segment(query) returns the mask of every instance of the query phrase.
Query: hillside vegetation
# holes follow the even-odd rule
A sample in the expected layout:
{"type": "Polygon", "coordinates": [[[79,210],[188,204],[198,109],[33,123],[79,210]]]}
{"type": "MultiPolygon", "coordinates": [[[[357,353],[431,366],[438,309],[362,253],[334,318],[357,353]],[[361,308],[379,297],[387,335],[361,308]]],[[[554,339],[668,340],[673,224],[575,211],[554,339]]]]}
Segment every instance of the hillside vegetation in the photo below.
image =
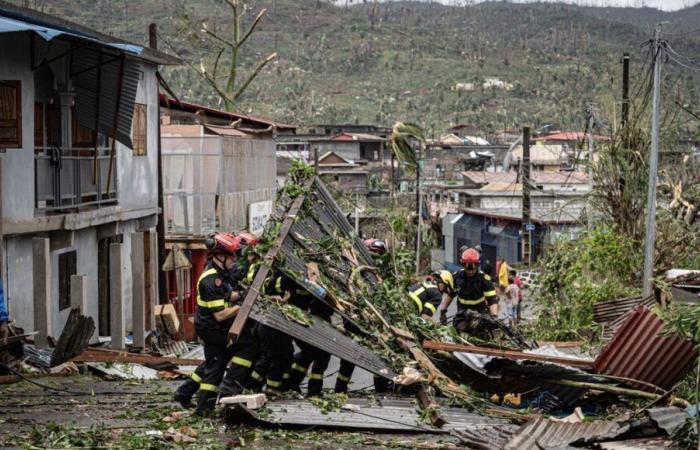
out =
{"type": "MultiPolygon", "coordinates": [[[[279,59],[267,67],[239,102],[239,110],[302,125],[333,122],[392,124],[396,120],[409,120],[422,124],[429,134],[439,134],[453,122],[481,125],[486,134],[527,124],[536,125],[548,122],[581,129],[585,121],[585,103],[595,102],[599,113],[609,121],[620,120],[612,110],[619,109],[622,52],[632,53],[632,95],[639,83],[646,54],[644,43],[650,39],[654,22],[669,21],[665,26],[675,50],[691,56],[700,55],[700,33],[683,33],[700,24],[700,5],[673,13],[665,13],[649,8],[590,8],[556,4],[485,3],[464,7],[451,7],[433,3],[401,2],[371,3],[344,8],[321,0],[252,0],[249,21],[264,7],[269,13],[245,47],[241,61],[249,71],[259,58],[276,50],[279,59]],[[491,77],[513,85],[509,90],[482,86],[491,77]]],[[[222,2],[215,0],[170,1],[166,0],[38,0],[17,1],[132,41],[145,43],[149,21],[159,24],[161,49],[179,55],[198,67],[201,58],[214,58],[214,49],[197,32],[197,23],[206,17],[211,28],[224,31],[230,27],[230,14],[222,2]]],[[[163,70],[170,84],[183,99],[219,106],[218,98],[189,65],[163,70]]],[[[700,96],[698,72],[669,67],[665,72],[666,103],[677,101],[693,105],[700,96]]],[[[684,129],[694,129],[697,120],[684,116],[679,123],[684,129]]]]}

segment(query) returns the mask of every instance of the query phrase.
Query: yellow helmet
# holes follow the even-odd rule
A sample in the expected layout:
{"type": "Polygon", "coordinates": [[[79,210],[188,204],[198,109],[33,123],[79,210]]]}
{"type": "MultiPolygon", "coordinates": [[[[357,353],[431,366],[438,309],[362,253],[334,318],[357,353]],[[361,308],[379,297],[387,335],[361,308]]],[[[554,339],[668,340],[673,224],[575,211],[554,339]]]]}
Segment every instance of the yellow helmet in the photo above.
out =
{"type": "Polygon", "coordinates": [[[435,273],[436,276],[449,287],[450,290],[454,289],[454,282],[453,277],[451,272],[447,270],[440,270],[435,273]]]}

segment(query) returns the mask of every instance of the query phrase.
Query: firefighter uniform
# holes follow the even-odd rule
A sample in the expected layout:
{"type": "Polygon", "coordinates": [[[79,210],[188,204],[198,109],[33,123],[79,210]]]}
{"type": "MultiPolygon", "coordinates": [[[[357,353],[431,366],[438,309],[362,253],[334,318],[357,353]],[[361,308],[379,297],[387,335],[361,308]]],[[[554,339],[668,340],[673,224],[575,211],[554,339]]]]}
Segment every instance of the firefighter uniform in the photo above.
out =
{"type": "MultiPolygon", "coordinates": [[[[246,387],[252,389],[260,389],[264,384],[273,389],[282,390],[284,381],[290,377],[289,370],[293,360],[293,344],[292,339],[289,335],[259,322],[255,329],[255,337],[258,341],[261,349],[260,356],[254,365],[246,387]]],[[[284,295],[287,291],[291,294],[288,300],[289,303],[304,310],[308,309],[311,296],[306,290],[302,289],[289,277],[282,275],[270,278],[266,284],[265,290],[268,295],[284,295]]]]}
{"type": "MultiPolygon", "coordinates": [[[[286,388],[289,389],[297,390],[307,373],[309,379],[306,393],[310,396],[315,396],[320,394],[323,387],[324,374],[330,362],[330,354],[300,340],[296,340],[297,345],[301,350],[295,353],[290,372],[290,376],[286,383],[286,388]]],[[[333,309],[322,301],[317,299],[313,299],[308,310],[311,314],[330,323],[333,309]]]]}
{"type": "Polygon", "coordinates": [[[489,306],[498,304],[498,300],[495,289],[491,280],[490,276],[480,271],[475,272],[474,276],[468,276],[463,268],[454,274],[455,290],[458,302],[457,309],[457,313],[453,320],[453,326],[459,330],[463,331],[464,325],[464,316],[460,313],[466,310],[472,310],[484,314],[489,314],[489,306]]]}
{"type": "Polygon", "coordinates": [[[193,375],[193,381],[199,381],[200,392],[197,407],[197,411],[202,412],[213,409],[216,397],[216,389],[222,378],[229,360],[234,350],[233,346],[228,347],[228,331],[233,322],[233,318],[217,321],[213,314],[231,306],[230,299],[236,283],[230,275],[218,268],[211,262],[199,278],[197,287],[198,293],[195,320],[195,329],[198,336],[204,343],[204,351],[205,361],[193,375]]]}
{"type": "Polygon", "coordinates": [[[415,303],[420,315],[427,315],[432,317],[436,312],[442,301],[442,294],[436,285],[424,280],[423,282],[414,284],[408,287],[408,297],[415,303]]]}
{"type": "MultiPolygon", "coordinates": [[[[334,391],[337,393],[348,393],[348,386],[351,380],[355,367],[355,365],[345,360],[341,360],[336,380],[334,391]]],[[[384,393],[390,390],[390,381],[386,378],[375,375],[373,380],[376,393],[384,393]]],[[[361,330],[356,327],[352,322],[344,318],[343,321],[343,326],[346,332],[354,334],[359,336],[363,334],[361,330]]]]}
{"type": "MultiPolygon", "coordinates": [[[[240,393],[243,389],[254,387],[254,384],[262,380],[261,376],[253,370],[253,366],[260,356],[261,352],[260,343],[256,338],[258,323],[249,318],[246,324],[238,338],[236,344],[236,350],[230,361],[230,363],[220,389],[223,395],[235,395],[240,393]],[[250,377],[253,379],[253,383],[249,382],[250,377]]],[[[261,263],[257,262],[251,264],[247,263],[238,267],[237,273],[243,280],[246,285],[251,285],[261,263]]]]}

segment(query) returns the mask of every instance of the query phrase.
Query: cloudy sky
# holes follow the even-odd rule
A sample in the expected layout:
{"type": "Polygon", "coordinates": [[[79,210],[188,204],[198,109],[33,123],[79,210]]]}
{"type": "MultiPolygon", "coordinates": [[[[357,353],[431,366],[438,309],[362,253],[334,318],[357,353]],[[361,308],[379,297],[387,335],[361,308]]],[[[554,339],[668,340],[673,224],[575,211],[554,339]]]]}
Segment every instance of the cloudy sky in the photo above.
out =
{"type": "MultiPolygon", "coordinates": [[[[691,6],[700,3],[700,0],[562,0],[556,0],[559,2],[569,3],[582,5],[603,6],[641,7],[645,6],[649,7],[653,7],[668,11],[676,10],[691,6]]],[[[441,3],[450,4],[461,4],[468,3],[470,0],[433,0],[441,3]]],[[[532,2],[532,0],[509,0],[518,3],[525,3],[532,2]]],[[[471,0],[476,3],[481,0],[471,0]]],[[[552,1],[550,0],[540,0],[543,1],[552,1]]],[[[422,0],[426,2],[431,0],[422,0]]],[[[343,2],[335,0],[339,3],[343,2]]],[[[360,2],[356,0],[354,3],[360,2]]]]}

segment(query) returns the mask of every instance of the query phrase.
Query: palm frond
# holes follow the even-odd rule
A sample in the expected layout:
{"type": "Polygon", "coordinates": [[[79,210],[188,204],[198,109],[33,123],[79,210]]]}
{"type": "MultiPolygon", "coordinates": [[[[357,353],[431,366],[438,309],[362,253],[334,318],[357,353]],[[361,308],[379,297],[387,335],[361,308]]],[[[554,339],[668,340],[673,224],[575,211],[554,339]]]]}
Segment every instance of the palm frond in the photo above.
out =
{"type": "Polygon", "coordinates": [[[413,143],[414,141],[425,142],[424,132],[421,127],[413,123],[403,122],[396,122],[392,128],[391,141],[391,148],[399,162],[399,163],[414,171],[418,165],[418,158],[413,143]]]}

